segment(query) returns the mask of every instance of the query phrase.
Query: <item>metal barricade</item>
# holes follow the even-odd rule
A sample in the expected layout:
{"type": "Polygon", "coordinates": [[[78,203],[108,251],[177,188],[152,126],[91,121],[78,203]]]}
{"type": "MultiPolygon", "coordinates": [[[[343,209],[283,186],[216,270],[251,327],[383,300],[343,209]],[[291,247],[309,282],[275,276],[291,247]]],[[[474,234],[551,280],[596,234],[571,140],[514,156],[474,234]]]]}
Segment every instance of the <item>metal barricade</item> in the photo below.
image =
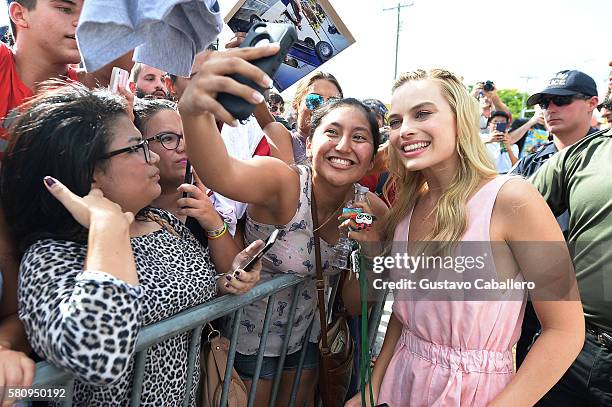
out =
{"type": "MultiPolygon", "coordinates": [[[[191,331],[191,336],[188,352],[186,387],[182,405],[189,406],[194,372],[198,355],[196,353],[197,345],[201,340],[204,325],[221,317],[233,314],[233,326],[227,365],[220,405],[226,405],[239,330],[238,326],[243,308],[251,303],[265,298],[269,299],[266,311],[260,344],[257,355],[255,370],[248,402],[248,407],[254,406],[257,384],[262,366],[274,301],[272,296],[280,291],[293,287],[293,298],[297,298],[300,289],[306,280],[301,276],[285,274],[257,285],[246,294],[238,296],[226,295],[186,310],[160,322],[141,328],[136,344],[134,370],[130,402],[130,406],[139,406],[141,397],[147,348],[169,338],[191,331]]],[[[66,396],[63,400],[63,406],[72,406],[75,378],[69,373],[46,362],[39,362],[36,367],[36,375],[32,386],[39,387],[66,386],[66,396]]],[[[275,405],[278,396],[284,362],[293,325],[297,301],[293,301],[289,311],[288,321],[279,359],[278,367],[273,380],[270,401],[271,406],[275,405]]],[[[294,381],[291,387],[290,406],[295,405],[300,378],[308,346],[303,346],[300,355],[299,362],[294,381]]],[[[380,317],[379,309],[375,308],[374,315],[369,316],[377,323],[380,317]]],[[[309,340],[312,322],[305,335],[304,344],[309,340]]]]}

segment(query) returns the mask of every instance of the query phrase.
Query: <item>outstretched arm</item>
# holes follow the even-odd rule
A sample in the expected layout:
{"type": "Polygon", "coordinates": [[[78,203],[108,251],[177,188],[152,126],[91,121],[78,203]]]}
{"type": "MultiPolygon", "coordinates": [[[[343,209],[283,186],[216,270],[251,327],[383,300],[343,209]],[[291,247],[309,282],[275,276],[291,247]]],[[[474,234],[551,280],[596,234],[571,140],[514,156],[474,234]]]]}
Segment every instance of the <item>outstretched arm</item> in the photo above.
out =
{"type": "Polygon", "coordinates": [[[263,96],[249,87],[241,84],[226,75],[235,73],[240,74],[268,87],[272,80],[258,68],[247,61],[275,54],[278,50],[278,43],[266,47],[254,48],[237,48],[222,52],[211,52],[200,68],[199,74],[191,80],[179,104],[179,109],[182,119],[187,151],[191,161],[198,174],[207,186],[220,194],[237,201],[265,206],[281,205],[287,200],[282,191],[287,182],[293,182],[296,175],[293,170],[280,160],[268,157],[255,157],[249,160],[241,160],[230,157],[216,127],[215,118],[236,126],[235,119],[216,101],[217,93],[222,92],[233,94],[255,104],[263,102],[263,96]]]}

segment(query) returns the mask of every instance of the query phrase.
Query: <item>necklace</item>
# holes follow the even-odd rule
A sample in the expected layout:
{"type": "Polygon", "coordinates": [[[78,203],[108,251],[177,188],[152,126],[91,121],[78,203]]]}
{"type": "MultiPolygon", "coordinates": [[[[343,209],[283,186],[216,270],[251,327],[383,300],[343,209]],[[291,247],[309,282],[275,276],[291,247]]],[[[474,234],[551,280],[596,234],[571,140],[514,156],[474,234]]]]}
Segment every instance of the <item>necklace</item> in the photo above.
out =
{"type": "Polygon", "coordinates": [[[313,233],[316,232],[326,225],[340,209],[344,206],[345,202],[343,201],[342,201],[339,207],[331,213],[331,215],[320,225],[315,229],[314,228],[313,233]]]}

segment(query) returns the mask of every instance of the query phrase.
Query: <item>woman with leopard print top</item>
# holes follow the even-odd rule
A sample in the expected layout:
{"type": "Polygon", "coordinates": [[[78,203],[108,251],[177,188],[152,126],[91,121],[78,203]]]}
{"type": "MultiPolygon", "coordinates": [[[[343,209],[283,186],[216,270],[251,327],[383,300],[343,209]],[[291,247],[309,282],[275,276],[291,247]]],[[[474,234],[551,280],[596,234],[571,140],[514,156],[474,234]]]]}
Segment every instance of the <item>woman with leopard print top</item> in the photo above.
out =
{"type": "MultiPolygon", "coordinates": [[[[165,211],[147,207],[160,194],[158,158],[129,119],[122,97],[103,91],[92,91],[75,83],[45,90],[27,105],[11,130],[12,141],[2,167],[2,193],[3,207],[24,253],[19,274],[19,313],[34,351],[50,362],[76,376],[75,405],[90,406],[128,405],[133,377],[135,343],[141,327],[155,323],[212,298],[219,292],[239,294],[248,291],[259,278],[259,267],[252,273],[241,273],[238,279],[219,279],[216,285],[208,249],[201,246],[177,218],[165,211]]],[[[141,406],[179,405],[186,390],[187,356],[190,337],[189,332],[162,341],[147,350],[141,406]]],[[[236,257],[234,266],[261,246],[261,240],[236,257]]],[[[193,406],[199,369],[196,365],[196,376],[190,389],[193,406]]]]}

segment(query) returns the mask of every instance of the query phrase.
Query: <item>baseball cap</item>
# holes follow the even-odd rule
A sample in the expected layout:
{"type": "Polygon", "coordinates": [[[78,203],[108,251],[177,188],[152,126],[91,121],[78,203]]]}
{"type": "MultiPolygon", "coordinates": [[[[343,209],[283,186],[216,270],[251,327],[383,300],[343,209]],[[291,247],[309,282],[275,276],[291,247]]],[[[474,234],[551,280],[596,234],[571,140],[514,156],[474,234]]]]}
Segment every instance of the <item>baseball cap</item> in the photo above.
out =
{"type": "Polygon", "coordinates": [[[540,92],[537,93],[530,96],[527,101],[527,105],[534,105],[540,102],[541,98],[545,95],[558,95],[567,96],[579,93],[589,96],[597,96],[598,94],[595,81],[588,75],[578,70],[564,70],[556,73],[554,77],[549,80],[546,88],[540,92]]]}

